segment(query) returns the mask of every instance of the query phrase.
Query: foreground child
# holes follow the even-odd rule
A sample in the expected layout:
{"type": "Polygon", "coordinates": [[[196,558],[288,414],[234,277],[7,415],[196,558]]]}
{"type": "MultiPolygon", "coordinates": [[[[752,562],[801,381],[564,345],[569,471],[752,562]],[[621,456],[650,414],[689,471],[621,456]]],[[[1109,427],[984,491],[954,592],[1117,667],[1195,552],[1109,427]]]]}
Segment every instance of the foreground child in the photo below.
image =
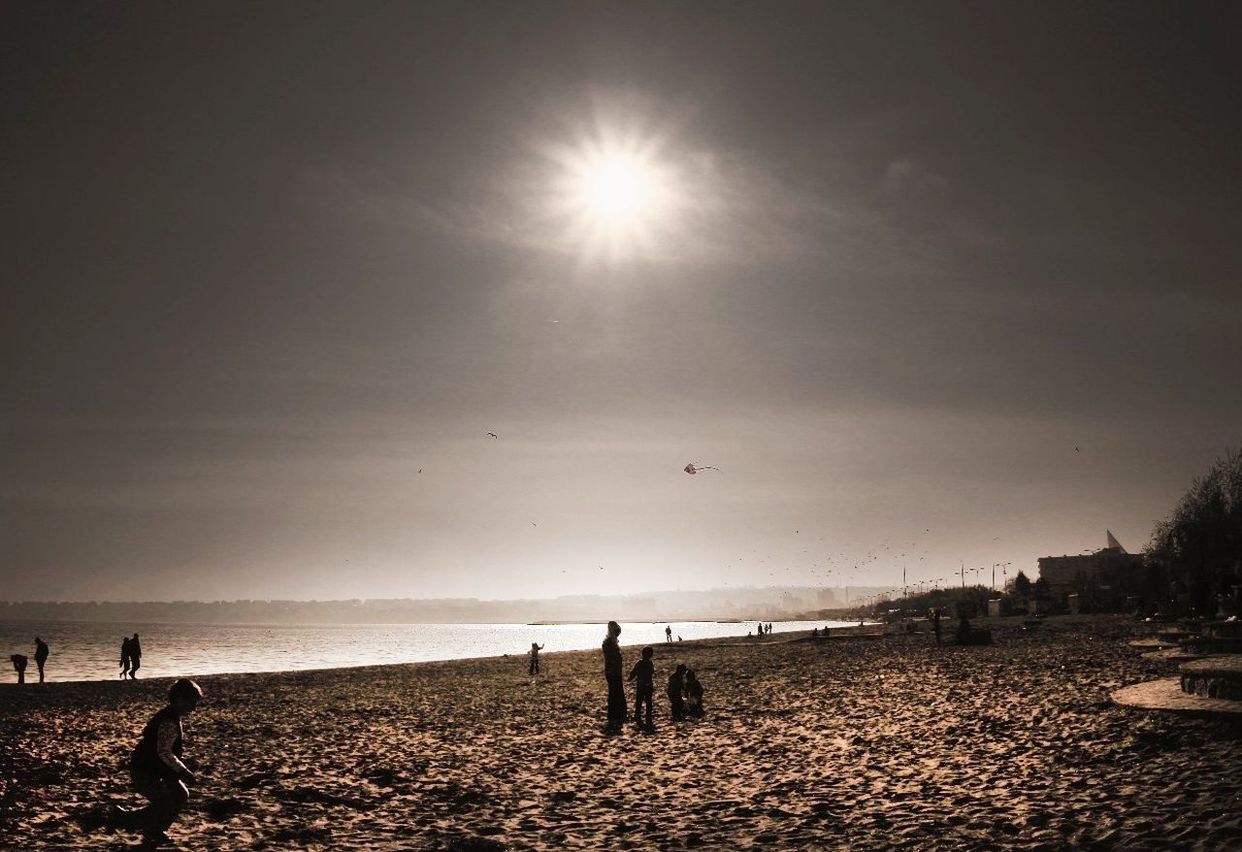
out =
{"type": "Polygon", "coordinates": [[[170,687],[168,705],[156,713],[145,726],[139,742],[131,755],[130,768],[133,787],[150,802],[141,810],[116,809],[112,819],[117,827],[141,830],[147,843],[158,843],[168,838],[165,832],[188,801],[187,783],[194,784],[194,777],[181,759],[183,750],[182,717],[193,712],[202,696],[201,688],[191,680],[179,679],[170,687]]]}

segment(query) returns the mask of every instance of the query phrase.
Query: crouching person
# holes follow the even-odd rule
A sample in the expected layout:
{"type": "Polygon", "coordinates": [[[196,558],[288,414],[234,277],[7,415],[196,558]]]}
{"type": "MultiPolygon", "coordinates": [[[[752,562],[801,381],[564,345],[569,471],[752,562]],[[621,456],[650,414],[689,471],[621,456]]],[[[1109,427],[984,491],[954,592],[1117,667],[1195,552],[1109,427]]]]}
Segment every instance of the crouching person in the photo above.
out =
{"type": "Polygon", "coordinates": [[[138,810],[116,808],[112,816],[116,827],[141,830],[147,844],[157,844],[167,839],[165,832],[188,802],[187,784],[194,784],[194,777],[182,761],[183,747],[182,717],[194,711],[202,696],[202,691],[196,683],[187,679],[179,679],[170,688],[168,705],[156,713],[146,725],[129,762],[134,789],[148,800],[148,806],[138,810]]]}

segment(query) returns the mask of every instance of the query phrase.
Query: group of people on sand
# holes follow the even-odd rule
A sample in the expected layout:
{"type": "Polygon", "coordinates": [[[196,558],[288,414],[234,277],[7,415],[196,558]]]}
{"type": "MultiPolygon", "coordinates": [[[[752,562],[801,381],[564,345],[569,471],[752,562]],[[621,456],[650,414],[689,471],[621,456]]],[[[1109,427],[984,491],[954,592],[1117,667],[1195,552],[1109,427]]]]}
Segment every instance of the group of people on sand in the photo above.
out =
{"type": "MultiPolygon", "coordinates": [[[[141,665],[142,649],[138,633],[134,633],[132,637],[123,637],[120,654],[120,678],[136,679],[136,673],[141,665]]],[[[40,684],[45,681],[45,667],[50,654],[50,647],[40,637],[35,636],[34,660],[37,666],[40,684]]],[[[25,674],[30,660],[25,654],[12,654],[9,659],[17,675],[17,683],[25,684],[25,674]]]]}
{"type": "MultiPolygon", "coordinates": [[[[770,623],[759,622],[757,626],[757,633],[760,638],[771,633],[773,629],[773,625],[770,623]]],[[[751,632],[748,631],[748,636],[752,636],[751,632]]]]}
{"type": "MultiPolygon", "coordinates": [[[[173,683],[168,693],[168,704],[153,715],[145,725],[128,763],[133,788],[148,801],[144,808],[132,809],[111,805],[105,815],[96,815],[94,827],[140,831],[148,848],[169,840],[166,832],[181,811],[185,809],[195,778],[183,750],[184,736],[182,720],[196,709],[204,694],[194,681],[182,678],[173,683]]],[[[617,640],[621,632],[620,624],[611,620],[602,646],[608,691],[608,733],[619,733],[627,717],[627,703],[622,675],[623,660],[617,640]]],[[[703,717],[703,686],[693,671],[679,663],[666,682],[672,720],[703,717]]],[[[653,729],[655,668],[653,647],[644,647],[640,659],[630,670],[629,681],[635,683],[634,721],[640,728],[653,729]]],[[[142,653],[137,634],[125,640],[122,652],[122,671],[132,677],[142,653]]],[[[538,674],[540,644],[532,643],[529,656],[531,674],[538,674]]],[[[47,646],[37,640],[41,652],[47,646]]]]}
{"type": "MultiPolygon", "coordinates": [[[[34,657],[37,667],[40,683],[45,682],[45,666],[50,653],[49,646],[40,637],[36,636],[34,657]]],[[[29,660],[24,654],[12,654],[9,659],[17,675],[18,684],[25,684],[25,674],[29,660]]]]}
{"type": "MultiPolygon", "coordinates": [[[[605,733],[619,733],[628,717],[628,705],[622,673],[624,664],[618,641],[622,629],[616,621],[609,621],[606,636],[602,644],[605,678],[607,686],[607,722],[604,729],[605,733]]],[[[636,726],[648,730],[654,730],[654,690],[655,678],[654,649],[648,646],[642,649],[640,660],[629,670],[628,681],[634,684],[634,704],[633,721],[636,726]]],[[[668,678],[667,692],[672,720],[678,721],[689,716],[697,718],[703,716],[703,688],[695,673],[683,664],[679,664],[668,678]]]]}

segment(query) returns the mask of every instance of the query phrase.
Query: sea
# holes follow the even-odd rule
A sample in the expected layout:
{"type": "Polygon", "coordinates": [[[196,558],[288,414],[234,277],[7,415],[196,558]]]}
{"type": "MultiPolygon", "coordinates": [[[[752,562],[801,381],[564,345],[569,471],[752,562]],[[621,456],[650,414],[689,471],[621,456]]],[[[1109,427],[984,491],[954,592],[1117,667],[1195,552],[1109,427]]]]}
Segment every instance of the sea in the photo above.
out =
{"type": "MultiPolygon", "coordinates": [[[[118,679],[121,638],[138,632],[143,652],[139,678],[167,678],[225,673],[302,670],[513,655],[521,666],[533,641],[545,646],[542,653],[599,648],[606,631],[602,623],[517,624],[384,624],[264,625],[42,621],[0,621],[0,652],[5,657],[18,652],[30,658],[26,680],[38,680],[34,659],[34,638],[39,635],[51,648],[46,673],[48,682],[118,679]]],[[[682,621],[678,622],[622,622],[621,646],[640,646],[664,643],[666,625],[672,628],[674,641],[746,636],[755,631],[757,622],[682,621]]],[[[827,621],[773,621],[773,634],[809,633],[815,628],[848,626],[846,622],[827,621]]],[[[0,682],[14,682],[17,676],[9,665],[0,671],[0,682]]],[[[541,668],[555,667],[555,660],[541,655],[541,668]]]]}

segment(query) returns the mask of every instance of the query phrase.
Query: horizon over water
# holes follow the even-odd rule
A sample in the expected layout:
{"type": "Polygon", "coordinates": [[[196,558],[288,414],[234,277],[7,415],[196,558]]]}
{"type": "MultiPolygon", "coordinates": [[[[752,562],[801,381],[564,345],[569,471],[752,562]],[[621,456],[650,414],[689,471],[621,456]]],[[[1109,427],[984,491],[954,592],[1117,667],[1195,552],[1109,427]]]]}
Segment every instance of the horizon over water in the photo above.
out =
{"type": "MultiPolygon", "coordinates": [[[[46,670],[48,682],[118,680],[121,638],[138,632],[143,652],[138,679],[369,666],[511,655],[523,670],[532,641],[544,645],[543,654],[598,648],[605,634],[604,623],[526,624],[368,624],[278,625],[40,621],[8,621],[0,623],[0,648],[5,656],[19,652],[30,658],[26,683],[39,679],[33,658],[35,635],[51,646],[46,670]]],[[[685,640],[744,637],[758,622],[675,621],[671,622],[622,622],[621,647],[663,646],[666,623],[685,640]]],[[[773,621],[774,633],[810,632],[814,628],[850,626],[855,622],[829,621],[773,621]]],[[[0,683],[13,684],[17,678],[10,666],[0,683]]],[[[546,671],[550,662],[541,657],[541,667],[546,671]]]]}

